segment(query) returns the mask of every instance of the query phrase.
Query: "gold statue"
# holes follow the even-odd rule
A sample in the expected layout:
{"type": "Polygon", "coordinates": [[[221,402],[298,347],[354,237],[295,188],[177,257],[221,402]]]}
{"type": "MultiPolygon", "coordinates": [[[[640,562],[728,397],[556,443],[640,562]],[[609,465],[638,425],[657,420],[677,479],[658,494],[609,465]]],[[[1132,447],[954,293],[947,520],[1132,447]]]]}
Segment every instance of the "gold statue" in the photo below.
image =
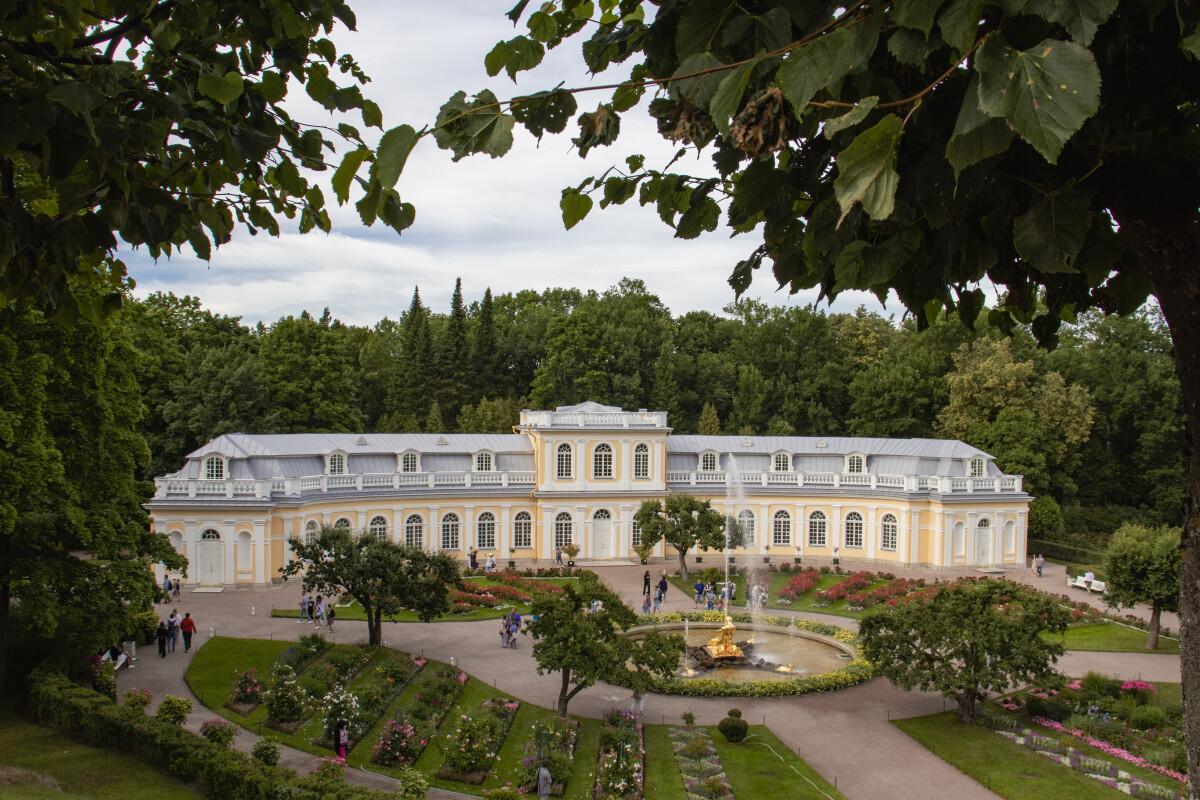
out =
{"type": "Polygon", "coordinates": [[[735,629],[731,616],[726,614],[724,624],[720,630],[718,636],[710,640],[705,649],[715,659],[741,657],[745,654],[736,645],[733,638],[735,629]]]}

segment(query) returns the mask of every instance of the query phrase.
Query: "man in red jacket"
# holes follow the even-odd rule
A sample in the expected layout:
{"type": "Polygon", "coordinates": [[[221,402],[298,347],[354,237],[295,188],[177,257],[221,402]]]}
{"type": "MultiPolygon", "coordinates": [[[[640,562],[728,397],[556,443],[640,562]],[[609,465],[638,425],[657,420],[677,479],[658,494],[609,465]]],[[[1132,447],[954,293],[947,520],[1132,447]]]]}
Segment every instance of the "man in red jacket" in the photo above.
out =
{"type": "Polygon", "coordinates": [[[193,633],[197,630],[194,620],[190,616],[190,611],[184,617],[179,626],[182,634],[186,652],[190,651],[190,646],[193,633]]]}

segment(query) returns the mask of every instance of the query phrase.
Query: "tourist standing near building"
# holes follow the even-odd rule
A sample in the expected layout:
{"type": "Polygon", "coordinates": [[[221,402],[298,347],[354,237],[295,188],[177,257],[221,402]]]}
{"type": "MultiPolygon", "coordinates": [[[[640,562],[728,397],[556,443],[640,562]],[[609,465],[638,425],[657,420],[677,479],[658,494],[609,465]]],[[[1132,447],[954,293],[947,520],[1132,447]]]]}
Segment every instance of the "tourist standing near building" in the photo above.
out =
{"type": "Polygon", "coordinates": [[[644,572],[643,583],[643,595],[648,597],[651,592],[651,575],[649,570],[644,572]]]}
{"type": "Polygon", "coordinates": [[[184,617],[180,622],[180,631],[182,635],[185,648],[185,653],[190,651],[190,647],[192,639],[192,635],[196,632],[196,626],[194,621],[190,616],[190,612],[186,612],[184,617]]]}

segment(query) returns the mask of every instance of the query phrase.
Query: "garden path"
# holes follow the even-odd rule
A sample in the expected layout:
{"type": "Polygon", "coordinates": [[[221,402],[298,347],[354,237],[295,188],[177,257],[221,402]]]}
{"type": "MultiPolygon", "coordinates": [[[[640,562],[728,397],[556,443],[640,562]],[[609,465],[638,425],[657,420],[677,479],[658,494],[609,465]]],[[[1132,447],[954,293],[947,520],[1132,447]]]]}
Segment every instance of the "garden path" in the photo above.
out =
{"type": "MultiPolygon", "coordinates": [[[[943,761],[889,723],[890,719],[925,715],[945,708],[939,695],[898,690],[886,681],[879,679],[835,693],[783,698],[692,698],[652,695],[645,699],[646,722],[677,722],[684,711],[693,711],[699,724],[715,724],[736,704],[752,724],[763,723],[851,800],[886,797],[895,800],[925,800],[932,785],[944,796],[973,800],[992,800],[999,797],[943,761]]],[[[500,649],[494,620],[474,622],[384,623],[384,644],[443,661],[454,661],[467,672],[524,701],[551,708],[557,703],[558,677],[537,675],[528,640],[522,637],[517,650],[500,649]]],[[[269,617],[272,606],[290,609],[299,595],[299,587],[292,582],[261,589],[196,594],[186,591],[179,602],[158,606],[164,619],[172,608],[191,612],[199,628],[198,645],[211,635],[294,640],[315,628],[291,619],[269,617]]],[[[120,690],[145,686],[159,699],[167,694],[192,698],[197,706],[186,727],[198,731],[201,721],[211,716],[191,693],[183,679],[190,657],[179,648],[163,660],[150,648],[142,650],[135,669],[118,674],[120,690]]],[[[1079,675],[1090,669],[1122,677],[1139,677],[1153,681],[1179,681],[1178,656],[1072,652],[1062,662],[1065,671],[1079,675]]],[[[609,707],[629,702],[629,690],[600,683],[580,693],[571,703],[571,713],[597,719],[609,707]]],[[[640,606],[643,566],[608,566],[591,565],[626,602],[640,606]]],[[[365,639],[365,624],[343,620],[328,637],[334,642],[349,643],[365,639]]],[[[282,764],[299,772],[306,772],[316,759],[308,754],[285,747],[282,764]]],[[[671,586],[663,610],[692,611],[692,597],[671,586]]],[[[852,619],[802,612],[771,612],[806,617],[851,628],[857,625],[852,619]]],[[[389,788],[391,781],[356,770],[351,779],[361,785],[389,788]]],[[[905,577],[953,577],[953,573],[904,571],[905,577]]],[[[244,732],[238,738],[238,748],[249,749],[256,737],[244,732]]],[[[652,577],[674,563],[651,565],[652,577]]],[[[453,797],[452,793],[436,791],[430,797],[453,797]]]]}

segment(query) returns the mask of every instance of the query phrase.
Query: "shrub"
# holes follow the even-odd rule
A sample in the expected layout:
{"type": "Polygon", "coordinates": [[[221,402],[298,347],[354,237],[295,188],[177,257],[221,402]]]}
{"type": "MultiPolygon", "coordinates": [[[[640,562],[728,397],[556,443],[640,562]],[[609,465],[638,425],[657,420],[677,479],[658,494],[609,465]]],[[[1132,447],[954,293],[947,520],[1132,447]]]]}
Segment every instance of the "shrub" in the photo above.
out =
{"type": "Polygon", "coordinates": [[[499,757],[498,752],[503,732],[503,721],[492,713],[479,713],[474,716],[462,715],[456,724],[455,730],[444,737],[443,751],[445,755],[445,767],[457,774],[465,776],[472,773],[487,772],[499,757]]]}
{"type": "Polygon", "coordinates": [[[695,717],[694,713],[690,712],[684,712],[681,716],[682,721],[689,727],[695,726],[695,717]]]}
{"type": "Polygon", "coordinates": [[[207,740],[222,747],[228,747],[232,744],[238,733],[238,727],[232,723],[222,720],[214,719],[204,721],[201,726],[200,733],[207,740]]]}
{"type": "Polygon", "coordinates": [[[742,713],[740,709],[732,708],[727,711],[727,716],[732,718],[739,719],[742,717],[742,713]]]}
{"type": "Polygon", "coordinates": [[[193,710],[193,704],[191,700],[168,695],[161,702],[155,714],[156,718],[169,724],[182,725],[193,710]]]}
{"type": "Polygon", "coordinates": [[[1093,671],[1089,671],[1080,682],[1081,688],[1085,695],[1089,695],[1095,697],[1112,696],[1117,694],[1111,690],[1114,684],[1120,685],[1108,677],[1099,673],[1093,671]]]}
{"type": "Polygon", "coordinates": [[[362,734],[363,715],[357,696],[344,687],[337,686],[321,700],[321,706],[324,717],[324,725],[323,732],[324,738],[332,742],[334,740],[335,730],[339,721],[346,721],[350,740],[357,740],[362,734]]]}
{"type": "Polygon", "coordinates": [[[1047,494],[1033,499],[1029,506],[1028,529],[1028,536],[1032,538],[1043,538],[1062,531],[1065,525],[1063,514],[1057,502],[1047,494]]]}
{"type": "Polygon", "coordinates": [[[278,764],[280,758],[281,750],[279,745],[276,741],[262,736],[253,746],[251,750],[251,757],[261,763],[270,766],[278,764]]]}
{"type": "Polygon", "coordinates": [[[237,704],[254,705],[261,703],[262,699],[263,688],[258,678],[257,670],[252,668],[243,672],[235,672],[236,676],[232,691],[233,702],[237,704]]]}
{"type": "Polygon", "coordinates": [[[333,757],[323,757],[308,771],[319,784],[336,784],[341,783],[345,780],[346,764],[342,759],[333,757]]]}
{"type": "Polygon", "coordinates": [[[1062,723],[1072,715],[1073,709],[1065,702],[1056,698],[1045,699],[1031,695],[1028,695],[1026,703],[1026,707],[1029,714],[1034,717],[1045,717],[1062,723]]]}
{"type": "Polygon", "coordinates": [[[303,650],[307,650],[313,654],[313,657],[319,656],[332,647],[332,644],[320,633],[315,632],[310,634],[301,635],[299,639],[299,647],[303,650]]]}
{"type": "Polygon", "coordinates": [[[1164,709],[1155,706],[1143,705],[1135,708],[1127,720],[1132,727],[1141,730],[1146,730],[1161,727],[1166,721],[1166,713],[1164,709]]]}
{"type": "Polygon", "coordinates": [[[399,800],[425,800],[429,785],[422,773],[409,766],[403,766],[397,769],[396,782],[393,796],[399,800]]]}
{"type": "Polygon", "coordinates": [[[719,732],[724,736],[727,742],[734,744],[741,743],[745,739],[748,732],[749,726],[747,722],[739,718],[732,717],[728,717],[720,721],[717,727],[719,732]]]}
{"type": "Polygon", "coordinates": [[[126,691],[124,698],[124,704],[126,708],[144,711],[149,706],[153,699],[153,695],[148,688],[136,688],[126,691]]]}

